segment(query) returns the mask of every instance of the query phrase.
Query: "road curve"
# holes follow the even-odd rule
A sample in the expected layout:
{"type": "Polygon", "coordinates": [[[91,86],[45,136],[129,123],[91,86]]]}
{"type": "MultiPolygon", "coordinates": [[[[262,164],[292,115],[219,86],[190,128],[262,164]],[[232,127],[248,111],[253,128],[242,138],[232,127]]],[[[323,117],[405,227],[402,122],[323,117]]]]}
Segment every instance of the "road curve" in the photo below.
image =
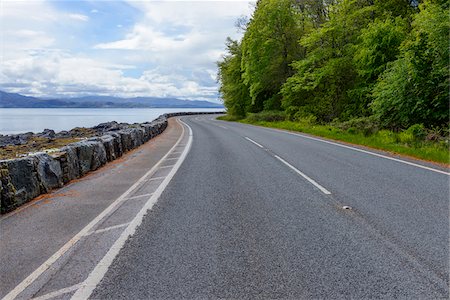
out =
{"type": "Polygon", "coordinates": [[[193,129],[193,143],[186,159],[133,236],[127,241],[91,295],[95,299],[203,299],[230,298],[234,299],[301,298],[368,298],[447,299],[449,295],[449,176],[441,170],[416,166],[297,135],[247,125],[217,121],[210,116],[181,118],[193,129]]]}

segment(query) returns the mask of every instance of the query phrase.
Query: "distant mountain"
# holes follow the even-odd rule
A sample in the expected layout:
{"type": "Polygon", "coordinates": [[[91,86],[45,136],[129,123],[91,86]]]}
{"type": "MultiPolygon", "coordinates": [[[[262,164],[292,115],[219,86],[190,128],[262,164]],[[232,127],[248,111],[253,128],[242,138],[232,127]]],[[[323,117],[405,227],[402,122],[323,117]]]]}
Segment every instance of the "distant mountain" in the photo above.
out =
{"type": "Polygon", "coordinates": [[[124,98],[104,96],[91,96],[75,98],[55,99],[44,99],[26,96],[19,94],[0,91],[0,108],[223,108],[223,105],[205,101],[198,101],[182,100],[174,98],[141,97],[129,98],[124,98]]]}

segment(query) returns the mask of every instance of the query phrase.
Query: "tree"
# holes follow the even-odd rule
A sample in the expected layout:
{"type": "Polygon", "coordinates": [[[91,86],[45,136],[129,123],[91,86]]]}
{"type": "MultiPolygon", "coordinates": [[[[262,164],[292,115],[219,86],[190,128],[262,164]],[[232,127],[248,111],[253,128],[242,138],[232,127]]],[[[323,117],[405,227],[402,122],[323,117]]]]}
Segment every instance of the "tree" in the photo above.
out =
{"type": "Polygon", "coordinates": [[[228,114],[240,117],[245,117],[247,110],[251,103],[248,88],[244,83],[242,78],[241,63],[242,55],[240,43],[229,38],[228,37],[226,45],[228,54],[224,56],[222,61],[218,62],[218,66],[219,70],[218,74],[218,78],[221,84],[219,92],[221,93],[226,109],[227,107],[228,114]]]}
{"type": "Polygon", "coordinates": [[[393,128],[404,128],[416,123],[421,123],[428,127],[435,126],[442,126],[449,123],[449,60],[448,35],[450,27],[446,4],[439,5],[431,1],[426,1],[419,6],[420,12],[414,16],[411,33],[401,46],[399,59],[391,63],[374,88],[373,94],[374,98],[372,105],[373,112],[382,120],[383,125],[393,128]]]}
{"type": "Polygon", "coordinates": [[[280,109],[280,101],[279,90],[287,78],[293,74],[290,64],[293,61],[300,58],[304,55],[304,48],[298,44],[299,37],[302,36],[302,30],[308,30],[299,22],[302,18],[294,0],[260,0],[257,4],[255,11],[247,27],[242,43],[242,60],[241,67],[243,71],[244,84],[248,85],[254,111],[259,111],[263,109],[280,109]]]}
{"type": "Polygon", "coordinates": [[[311,113],[323,121],[329,121],[344,114],[353,115],[357,113],[348,92],[355,84],[357,77],[357,73],[352,60],[355,44],[361,28],[365,27],[370,20],[370,16],[374,9],[367,1],[345,0],[329,7],[329,20],[306,36],[301,39],[301,43],[307,50],[306,58],[296,61],[292,65],[297,73],[289,78],[282,89],[283,99],[282,104],[284,108],[297,107],[306,113],[311,113]]]}

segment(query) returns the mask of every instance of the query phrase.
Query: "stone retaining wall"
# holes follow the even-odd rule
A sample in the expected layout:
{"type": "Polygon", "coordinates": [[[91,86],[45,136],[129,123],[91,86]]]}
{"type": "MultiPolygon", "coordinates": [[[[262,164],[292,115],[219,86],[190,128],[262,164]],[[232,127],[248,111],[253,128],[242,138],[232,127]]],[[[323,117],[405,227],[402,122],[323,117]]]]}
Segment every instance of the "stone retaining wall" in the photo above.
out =
{"type": "Polygon", "coordinates": [[[127,152],[139,146],[163,132],[167,126],[167,118],[175,116],[202,114],[214,114],[216,113],[174,113],[162,115],[150,123],[132,124],[129,128],[108,132],[101,136],[91,138],[70,144],[51,154],[43,153],[38,153],[22,158],[6,160],[0,160],[0,210],[2,214],[10,211],[38,196],[60,187],[72,180],[83,176],[89,172],[95,170],[109,162],[118,158],[127,152]]]}

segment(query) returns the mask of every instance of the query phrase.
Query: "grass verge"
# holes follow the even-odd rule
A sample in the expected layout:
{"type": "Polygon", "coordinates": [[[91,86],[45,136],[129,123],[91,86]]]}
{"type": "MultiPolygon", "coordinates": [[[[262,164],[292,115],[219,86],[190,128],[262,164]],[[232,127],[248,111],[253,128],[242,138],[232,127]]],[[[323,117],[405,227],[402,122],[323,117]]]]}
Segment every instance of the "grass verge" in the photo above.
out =
{"type": "Polygon", "coordinates": [[[450,164],[450,155],[448,145],[443,143],[428,141],[414,141],[404,142],[400,141],[399,134],[385,130],[381,130],[368,136],[358,132],[350,132],[328,125],[320,125],[289,121],[257,121],[246,119],[240,119],[228,116],[222,116],[217,119],[228,121],[237,121],[242,123],[287,130],[305,133],[330,139],[373,148],[424,160],[444,164],[447,168],[450,164]]]}

